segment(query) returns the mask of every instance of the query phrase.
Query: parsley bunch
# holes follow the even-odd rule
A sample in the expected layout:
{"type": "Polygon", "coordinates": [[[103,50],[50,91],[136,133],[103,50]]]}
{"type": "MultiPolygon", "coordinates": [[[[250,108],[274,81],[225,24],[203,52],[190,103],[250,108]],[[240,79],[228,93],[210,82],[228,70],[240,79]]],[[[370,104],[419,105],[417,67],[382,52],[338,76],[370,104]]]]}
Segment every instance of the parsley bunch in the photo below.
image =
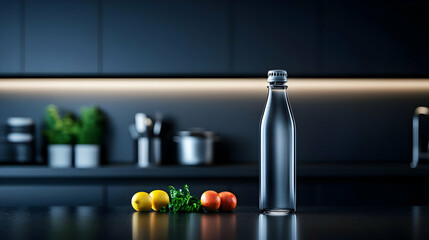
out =
{"type": "Polygon", "coordinates": [[[176,190],[173,186],[169,186],[169,192],[170,202],[167,207],[163,207],[160,212],[165,212],[169,211],[173,213],[182,212],[204,212],[201,202],[198,198],[195,197],[190,195],[190,193],[188,185],[184,185],[184,191],[181,189],[176,190]]]}

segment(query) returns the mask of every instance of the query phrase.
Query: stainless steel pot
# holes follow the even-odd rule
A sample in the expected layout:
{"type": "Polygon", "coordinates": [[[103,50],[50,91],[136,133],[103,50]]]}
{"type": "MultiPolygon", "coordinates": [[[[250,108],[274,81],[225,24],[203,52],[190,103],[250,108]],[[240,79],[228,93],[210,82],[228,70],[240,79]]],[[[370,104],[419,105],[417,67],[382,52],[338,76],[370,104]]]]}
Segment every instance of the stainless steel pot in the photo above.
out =
{"type": "Polygon", "coordinates": [[[213,132],[201,130],[193,130],[189,131],[182,131],[178,132],[178,136],[174,136],[174,141],[178,143],[178,162],[182,165],[207,165],[213,163],[214,155],[214,142],[218,140],[218,137],[215,136],[213,132]]]}

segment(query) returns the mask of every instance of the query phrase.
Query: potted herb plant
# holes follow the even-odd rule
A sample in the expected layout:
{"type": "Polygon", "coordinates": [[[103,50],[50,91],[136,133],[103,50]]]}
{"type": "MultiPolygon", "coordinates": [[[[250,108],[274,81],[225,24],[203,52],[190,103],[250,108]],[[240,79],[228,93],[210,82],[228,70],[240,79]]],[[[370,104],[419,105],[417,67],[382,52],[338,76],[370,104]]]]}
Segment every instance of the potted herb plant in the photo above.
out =
{"type": "Polygon", "coordinates": [[[92,168],[100,166],[100,147],[104,131],[105,120],[105,116],[99,108],[94,106],[95,107],[82,107],[81,112],[80,118],[75,126],[74,131],[76,138],[77,143],[75,146],[75,167],[80,168],[92,168]]]}
{"type": "Polygon", "coordinates": [[[63,118],[60,115],[58,109],[55,105],[48,105],[45,110],[45,125],[44,134],[46,138],[48,145],[48,166],[56,168],[67,168],[72,166],[72,154],[73,132],[73,128],[75,124],[72,114],[66,113],[63,118]]]}

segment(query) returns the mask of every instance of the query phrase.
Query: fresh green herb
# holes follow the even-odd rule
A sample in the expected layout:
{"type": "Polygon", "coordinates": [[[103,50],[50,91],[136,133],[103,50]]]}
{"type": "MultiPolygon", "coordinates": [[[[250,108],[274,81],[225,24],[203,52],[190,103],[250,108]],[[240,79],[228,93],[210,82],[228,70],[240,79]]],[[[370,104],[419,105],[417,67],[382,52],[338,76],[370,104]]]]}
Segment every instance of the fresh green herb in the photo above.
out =
{"type": "Polygon", "coordinates": [[[104,114],[98,107],[95,106],[91,107],[85,107],[81,108],[81,114],[79,119],[75,125],[74,129],[74,133],[76,136],[77,144],[101,144],[104,131],[105,121],[106,119],[104,114]]]}
{"type": "Polygon", "coordinates": [[[45,123],[44,134],[49,145],[50,144],[72,144],[74,139],[73,131],[74,125],[75,127],[75,122],[74,118],[71,113],[65,113],[62,118],[60,114],[58,108],[54,105],[48,105],[45,110],[45,123]]]}
{"type": "Polygon", "coordinates": [[[168,208],[166,207],[162,208],[160,212],[165,212],[169,211],[173,213],[182,212],[203,212],[203,208],[201,203],[199,199],[195,197],[190,195],[190,193],[188,185],[184,185],[184,191],[181,189],[176,190],[173,186],[169,186],[169,191],[170,203],[168,204],[168,208]]]}

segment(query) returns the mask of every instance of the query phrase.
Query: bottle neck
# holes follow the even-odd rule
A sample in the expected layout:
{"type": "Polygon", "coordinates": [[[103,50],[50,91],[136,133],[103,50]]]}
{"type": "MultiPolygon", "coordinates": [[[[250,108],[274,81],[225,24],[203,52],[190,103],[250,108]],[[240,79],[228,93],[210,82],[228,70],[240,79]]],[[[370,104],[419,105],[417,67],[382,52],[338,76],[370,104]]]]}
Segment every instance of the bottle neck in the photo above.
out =
{"type": "Polygon", "coordinates": [[[281,83],[275,82],[273,83],[269,83],[267,87],[270,90],[285,90],[289,87],[285,84],[287,83],[281,83]]]}
{"type": "Polygon", "coordinates": [[[267,86],[268,90],[268,101],[283,102],[283,101],[287,102],[287,86],[284,84],[280,85],[276,84],[270,84],[267,86]]]}

